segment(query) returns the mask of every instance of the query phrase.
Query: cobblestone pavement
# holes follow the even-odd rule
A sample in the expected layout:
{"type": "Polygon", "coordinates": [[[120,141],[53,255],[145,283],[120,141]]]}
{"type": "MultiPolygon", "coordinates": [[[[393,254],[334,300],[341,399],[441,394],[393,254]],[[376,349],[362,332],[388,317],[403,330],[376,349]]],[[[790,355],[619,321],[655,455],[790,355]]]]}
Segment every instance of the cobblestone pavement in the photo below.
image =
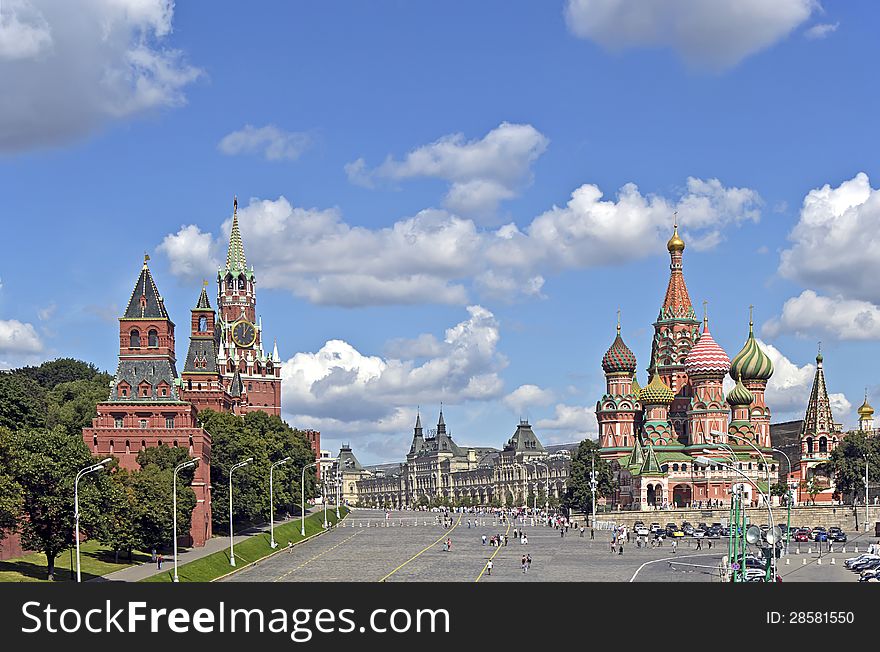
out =
{"type": "MultiPolygon", "coordinates": [[[[633,544],[626,546],[623,556],[610,553],[610,532],[597,531],[595,540],[590,542],[588,529],[582,539],[575,529],[563,536],[554,528],[515,523],[510,527],[491,518],[455,514],[451,529],[438,524],[434,513],[394,512],[387,522],[382,511],[355,510],[336,528],[322,536],[244,569],[223,581],[419,581],[491,582],[504,581],[630,581],[633,577],[640,582],[718,581],[717,569],[726,550],[726,540],[715,541],[713,549],[696,550],[694,541],[688,538],[680,542],[675,554],[667,544],[660,548],[638,548],[633,544]],[[482,537],[506,533],[509,544],[498,549],[482,544],[482,537]],[[513,537],[514,528],[523,529],[529,539],[526,546],[513,537]],[[527,573],[522,572],[521,559],[524,554],[531,554],[533,564],[527,573]],[[491,576],[485,571],[487,558],[494,555],[491,576]],[[452,550],[444,551],[443,543],[448,536],[452,541],[452,550]]],[[[853,555],[851,543],[846,554],[835,552],[836,566],[826,554],[820,567],[816,562],[817,554],[792,556],[789,566],[779,565],[784,581],[855,581],[855,576],[842,568],[842,560],[853,555]],[[805,567],[799,566],[803,557],[811,558],[805,567]]],[[[862,551],[867,545],[867,539],[860,544],[862,551]]]]}

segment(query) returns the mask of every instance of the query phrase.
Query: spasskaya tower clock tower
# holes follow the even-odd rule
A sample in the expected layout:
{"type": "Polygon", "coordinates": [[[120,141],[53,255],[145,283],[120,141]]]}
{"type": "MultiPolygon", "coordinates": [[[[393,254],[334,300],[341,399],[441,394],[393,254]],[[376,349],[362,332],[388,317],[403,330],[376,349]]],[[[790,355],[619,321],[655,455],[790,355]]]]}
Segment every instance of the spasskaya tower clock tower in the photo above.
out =
{"type": "Polygon", "coordinates": [[[217,358],[217,365],[222,377],[224,388],[237,403],[241,413],[260,410],[277,416],[281,416],[281,363],[276,342],[270,355],[266,354],[263,344],[262,322],[256,315],[256,281],[253,266],[248,267],[238,221],[236,197],[233,206],[233,219],[225,267],[219,269],[217,277],[218,289],[218,312],[219,348],[217,358]]]}

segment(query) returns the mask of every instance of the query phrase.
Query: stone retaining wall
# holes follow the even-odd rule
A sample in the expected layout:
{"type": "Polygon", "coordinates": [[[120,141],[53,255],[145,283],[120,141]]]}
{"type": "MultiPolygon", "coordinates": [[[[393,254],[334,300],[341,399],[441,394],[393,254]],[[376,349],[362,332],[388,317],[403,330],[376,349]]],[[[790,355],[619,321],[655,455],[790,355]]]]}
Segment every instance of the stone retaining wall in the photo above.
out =
{"type": "MultiPolygon", "coordinates": [[[[714,522],[725,523],[729,516],[729,509],[702,510],[680,509],[671,510],[602,512],[597,513],[597,521],[613,522],[630,527],[639,519],[647,524],[658,522],[662,527],[668,522],[674,522],[679,525],[684,521],[688,521],[695,526],[700,523],[710,524],[714,522]]],[[[791,524],[797,527],[836,526],[841,528],[846,532],[855,532],[857,523],[860,532],[864,528],[865,506],[857,507],[857,517],[852,506],[796,506],[791,508],[791,524]]],[[[750,522],[758,525],[768,523],[768,516],[766,508],[747,508],[746,513],[750,522]]],[[[875,525],[880,519],[880,506],[869,506],[869,532],[873,534],[875,525]]],[[[773,507],[773,515],[778,525],[785,525],[787,517],[787,509],[783,507],[773,507]]],[[[588,515],[575,514],[574,518],[579,521],[585,518],[589,521],[588,515]]]]}

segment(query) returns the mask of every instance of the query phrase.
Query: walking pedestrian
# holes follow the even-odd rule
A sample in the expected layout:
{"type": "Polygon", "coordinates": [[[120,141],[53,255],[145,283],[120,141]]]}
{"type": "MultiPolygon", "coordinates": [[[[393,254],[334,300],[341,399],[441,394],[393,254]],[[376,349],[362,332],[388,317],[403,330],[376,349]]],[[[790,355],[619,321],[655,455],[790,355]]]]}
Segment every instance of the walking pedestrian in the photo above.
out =
{"type": "Polygon", "coordinates": [[[160,553],[157,558],[157,570],[161,570],[164,559],[163,555],[160,553]]]}
{"type": "Polygon", "coordinates": [[[702,540],[701,538],[697,538],[696,541],[696,550],[701,550],[702,548],[702,540]]]}
{"type": "Polygon", "coordinates": [[[672,552],[675,553],[676,553],[677,543],[677,541],[673,538],[671,546],[672,546],[672,552]]]}
{"type": "Polygon", "coordinates": [[[526,573],[529,570],[532,562],[532,558],[531,558],[530,554],[527,554],[526,559],[526,573]]]}
{"type": "Polygon", "coordinates": [[[481,538],[482,542],[482,545],[485,546],[487,541],[487,538],[485,534],[483,534],[481,538]]]}
{"type": "Polygon", "coordinates": [[[526,571],[526,555],[522,555],[521,562],[521,568],[523,573],[527,572],[526,571]]]}
{"type": "Polygon", "coordinates": [[[493,567],[493,560],[489,559],[486,566],[488,575],[491,576],[491,572],[493,567]]]}

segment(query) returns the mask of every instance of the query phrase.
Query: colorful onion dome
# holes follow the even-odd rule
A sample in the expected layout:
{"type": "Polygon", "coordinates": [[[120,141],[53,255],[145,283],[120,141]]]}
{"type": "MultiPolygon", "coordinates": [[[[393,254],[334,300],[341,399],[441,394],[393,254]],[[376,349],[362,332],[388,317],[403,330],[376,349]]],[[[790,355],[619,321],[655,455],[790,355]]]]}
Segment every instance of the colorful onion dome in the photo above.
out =
{"type": "Polygon", "coordinates": [[[870,418],[874,415],[874,410],[872,406],[868,402],[866,393],[865,399],[862,405],[858,408],[857,412],[861,418],[870,418]]]}
{"type": "Polygon", "coordinates": [[[716,343],[708,329],[708,321],[704,320],[703,331],[696,345],[690,350],[685,361],[685,368],[688,374],[716,374],[722,377],[730,370],[731,362],[725,351],[716,343]]]}
{"type": "Polygon", "coordinates": [[[622,339],[618,328],[618,332],[610,348],[607,350],[602,359],[602,367],[605,373],[632,373],[636,370],[637,362],[635,356],[622,339]]]}
{"type": "Polygon", "coordinates": [[[631,393],[637,396],[638,396],[641,390],[641,386],[638,382],[636,377],[634,377],[631,384],[631,393]]]}
{"type": "Polygon", "coordinates": [[[772,362],[759,346],[753,334],[753,323],[750,318],[748,338],[742,349],[733,359],[730,366],[730,374],[732,378],[740,378],[744,380],[768,380],[774,372],[772,362]]]}
{"type": "Polygon", "coordinates": [[[676,224],[673,234],[667,243],[667,248],[670,253],[677,252],[682,252],[685,248],[685,242],[681,238],[678,233],[676,224]]]}
{"type": "Polygon", "coordinates": [[[659,375],[655,374],[649,384],[640,390],[639,395],[639,400],[643,405],[656,404],[671,404],[675,397],[674,393],[662,380],[659,375]]]}
{"type": "Polygon", "coordinates": [[[749,406],[754,402],[755,398],[753,394],[742,384],[741,378],[738,378],[735,386],[728,394],[726,399],[728,404],[732,407],[743,406],[749,406]]]}

